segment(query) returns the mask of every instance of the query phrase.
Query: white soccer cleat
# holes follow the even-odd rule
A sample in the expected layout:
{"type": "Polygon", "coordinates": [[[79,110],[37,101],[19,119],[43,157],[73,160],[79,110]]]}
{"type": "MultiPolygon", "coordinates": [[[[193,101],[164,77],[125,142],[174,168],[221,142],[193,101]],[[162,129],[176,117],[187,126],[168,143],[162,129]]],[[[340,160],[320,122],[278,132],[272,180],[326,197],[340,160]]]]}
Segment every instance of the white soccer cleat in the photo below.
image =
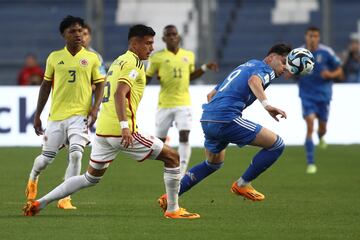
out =
{"type": "Polygon", "coordinates": [[[317,172],[317,168],[315,164],[309,164],[307,167],[306,173],[309,174],[315,174],[317,172]]]}

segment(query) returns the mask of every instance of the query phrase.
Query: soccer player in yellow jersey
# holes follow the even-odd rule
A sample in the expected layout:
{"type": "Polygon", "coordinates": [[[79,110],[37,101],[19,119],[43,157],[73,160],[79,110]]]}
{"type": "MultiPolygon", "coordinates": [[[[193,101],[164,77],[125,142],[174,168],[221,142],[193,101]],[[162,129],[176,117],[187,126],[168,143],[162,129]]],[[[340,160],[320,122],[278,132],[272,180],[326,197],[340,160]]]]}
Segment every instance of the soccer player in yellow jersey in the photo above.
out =
{"type": "MultiPolygon", "coordinates": [[[[41,154],[35,160],[30,175],[26,189],[26,196],[28,200],[35,199],[37,194],[37,185],[40,172],[46,168],[54,159],[60,146],[67,140],[69,141],[69,164],[66,170],[65,176],[65,180],[69,178],[80,174],[81,166],[81,160],[85,146],[89,143],[88,128],[93,125],[97,118],[97,114],[102,98],[104,86],[104,76],[100,71],[101,64],[96,54],[85,49],[82,45],[82,32],[84,24],[83,19],[71,16],[67,16],[60,24],[59,29],[66,42],[66,46],[62,49],[51,53],[47,59],[45,75],[40,89],[34,121],[34,127],[36,135],[44,135],[44,140],[41,154]],[[46,131],[43,130],[40,116],[48,99],[51,91],[51,106],[46,131]],[[95,92],[95,100],[92,104],[92,84],[96,85],[95,92]]],[[[72,205],[69,197],[59,200],[58,207],[65,209],[76,209],[72,205]]]]}
{"type": "Polygon", "coordinates": [[[146,83],[146,79],[144,66],[141,61],[147,59],[153,50],[153,38],[155,34],[152,28],[142,25],[136,25],[130,28],[128,36],[129,46],[127,52],[117,58],[112,64],[107,74],[106,86],[104,91],[103,104],[101,108],[97,125],[96,135],[93,144],[87,173],[69,178],[49,193],[38,200],[34,200],[28,201],[24,208],[24,215],[28,216],[32,216],[36,214],[48,204],[53,201],[73,193],[83,188],[96,185],[101,179],[109,165],[116,157],[119,151],[126,153],[139,162],[147,159],[157,159],[164,162],[164,179],[167,196],[167,208],[164,214],[165,218],[176,218],[191,219],[201,217],[197,214],[188,212],[184,209],[179,207],[178,202],[178,197],[180,177],[179,156],[176,151],[165,145],[160,139],[150,136],[146,136],[139,133],[136,124],[136,114],[138,106],[141,100],[146,83]]]}
{"type": "Polygon", "coordinates": [[[180,41],[181,39],[176,27],[173,25],[167,25],[163,31],[163,40],[166,44],[166,48],[153,54],[150,58],[148,67],[146,72],[148,83],[154,75],[157,75],[160,82],[161,87],[158,104],[158,111],[156,115],[156,136],[163,141],[165,141],[169,129],[174,123],[179,131],[179,146],[178,150],[180,157],[181,176],[184,175],[190,159],[191,149],[189,142],[189,135],[192,123],[191,104],[189,89],[190,81],[202,76],[207,69],[216,70],[217,72],[218,67],[216,63],[212,62],[202,65],[201,68],[195,70],[195,56],[193,52],[184,49],[180,47],[180,41]]]}

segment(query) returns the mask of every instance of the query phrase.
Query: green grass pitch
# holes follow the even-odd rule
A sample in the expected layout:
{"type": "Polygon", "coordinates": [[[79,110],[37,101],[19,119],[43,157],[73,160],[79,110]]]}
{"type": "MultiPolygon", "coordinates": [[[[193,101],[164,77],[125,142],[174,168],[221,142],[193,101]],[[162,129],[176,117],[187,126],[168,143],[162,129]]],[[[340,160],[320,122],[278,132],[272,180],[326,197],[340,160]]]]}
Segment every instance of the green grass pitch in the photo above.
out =
{"type": "MultiPolygon", "coordinates": [[[[360,239],[360,145],[342,146],[330,145],[327,150],[316,149],[318,168],[318,174],[308,176],[305,172],[306,164],[302,147],[287,147],[281,158],[252,184],[267,197],[263,202],[250,202],[230,193],[230,186],[244,171],[257,149],[252,147],[238,148],[232,147],[228,149],[224,167],[180,198],[180,204],[191,211],[198,212],[202,218],[197,220],[173,220],[163,218],[162,213],[156,202],[157,198],[164,192],[162,163],[156,161],[148,160],[143,163],[137,163],[120,154],[98,186],[83,190],[73,196],[73,202],[79,209],[74,211],[57,210],[55,202],[51,204],[36,217],[23,217],[21,210],[25,202],[24,191],[28,175],[34,160],[41,148],[0,148],[1,179],[0,184],[0,239],[6,240],[21,239],[78,239],[94,239],[98,240],[107,239],[235,239],[299,239],[303,240],[314,239],[360,239]]],[[[66,152],[62,151],[51,165],[41,175],[39,184],[40,197],[61,182],[66,166],[66,152]]],[[[202,149],[193,149],[191,166],[204,159],[202,149]]],[[[83,171],[87,167],[89,148],[83,158],[83,171]]]]}

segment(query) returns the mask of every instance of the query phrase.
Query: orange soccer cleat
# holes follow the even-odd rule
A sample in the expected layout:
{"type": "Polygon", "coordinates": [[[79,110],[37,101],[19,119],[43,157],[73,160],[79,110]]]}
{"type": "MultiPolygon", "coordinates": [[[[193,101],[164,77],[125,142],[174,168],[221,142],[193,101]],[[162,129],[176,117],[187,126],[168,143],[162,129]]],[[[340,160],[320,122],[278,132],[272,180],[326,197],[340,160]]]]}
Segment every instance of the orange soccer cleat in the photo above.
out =
{"type": "Polygon", "coordinates": [[[30,179],[29,178],[27,185],[25,192],[25,193],[27,200],[34,200],[36,198],[37,194],[37,189],[38,179],[37,179],[34,181],[30,179]]]}
{"type": "Polygon", "coordinates": [[[236,181],[232,184],[231,191],[232,193],[243,196],[244,197],[253,201],[261,201],[265,199],[265,196],[261,193],[255,190],[251,185],[243,186],[242,187],[238,186],[236,181]]]}
{"type": "Polygon", "coordinates": [[[38,201],[32,200],[31,200],[27,201],[27,202],[23,208],[24,217],[25,216],[35,216],[38,212],[39,214],[40,208],[40,202],[38,201]]]}
{"type": "Polygon", "coordinates": [[[164,215],[166,218],[177,219],[196,219],[200,218],[200,215],[196,213],[191,213],[187,211],[187,210],[183,208],[179,208],[177,211],[169,212],[171,211],[166,211],[164,214],[164,215]]]}
{"type": "Polygon", "coordinates": [[[158,203],[160,207],[161,208],[162,208],[164,212],[167,210],[167,196],[168,195],[164,194],[158,199],[158,203]]]}
{"type": "Polygon", "coordinates": [[[73,206],[71,202],[71,198],[70,197],[66,197],[64,198],[59,200],[57,206],[58,208],[66,210],[74,210],[78,208],[74,206],[73,206]]]}

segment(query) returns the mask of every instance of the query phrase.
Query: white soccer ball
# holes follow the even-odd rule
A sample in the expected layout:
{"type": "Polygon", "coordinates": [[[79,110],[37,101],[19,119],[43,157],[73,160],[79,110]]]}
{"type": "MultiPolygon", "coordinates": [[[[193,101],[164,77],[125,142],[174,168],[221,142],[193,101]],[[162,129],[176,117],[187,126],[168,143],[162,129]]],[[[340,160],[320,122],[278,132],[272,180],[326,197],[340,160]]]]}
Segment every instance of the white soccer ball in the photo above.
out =
{"type": "Polygon", "coordinates": [[[300,75],[309,74],[311,73],[313,69],[315,64],[315,60],[312,53],[308,50],[304,48],[294,48],[288,55],[286,59],[286,66],[289,72],[294,75],[300,75]]]}

